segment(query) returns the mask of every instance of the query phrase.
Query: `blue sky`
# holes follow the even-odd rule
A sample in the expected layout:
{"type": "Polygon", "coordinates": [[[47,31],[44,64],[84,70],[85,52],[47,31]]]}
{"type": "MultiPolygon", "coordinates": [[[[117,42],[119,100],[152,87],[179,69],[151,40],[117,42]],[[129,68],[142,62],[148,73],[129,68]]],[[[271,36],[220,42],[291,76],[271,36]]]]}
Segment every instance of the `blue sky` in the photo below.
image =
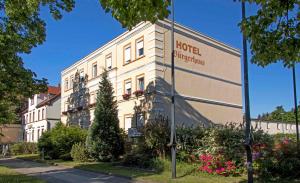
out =
{"type": "MultiPolygon", "coordinates": [[[[70,13],[64,13],[63,19],[59,21],[53,20],[47,10],[44,7],[41,13],[47,25],[47,38],[43,45],[34,48],[30,54],[26,55],[22,55],[26,67],[31,69],[36,72],[39,78],[46,77],[51,85],[57,85],[60,81],[60,74],[62,70],[96,49],[102,45],[125,31],[119,23],[112,18],[110,14],[105,14],[97,0],[77,0],[75,9],[70,13]]],[[[230,0],[191,0],[185,1],[179,0],[175,0],[175,18],[177,22],[194,29],[229,45],[242,50],[242,45],[241,34],[237,25],[241,18],[241,13],[240,4],[230,0]]],[[[277,63],[264,68],[259,67],[253,64],[249,64],[250,95],[251,113],[253,117],[257,116],[259,113],[271,111],[278,105],[283,105],[286,109],[290,109],[293,105],[292,80],[292,70],[283,68],[282,63],[277,63]]],[[[299,66],[297,67],[297,77],[298,93],[300,93],[300,89],[299,66]]],[[[255,7],[247,7],[247,15],[255,12],[255,7]]]]}

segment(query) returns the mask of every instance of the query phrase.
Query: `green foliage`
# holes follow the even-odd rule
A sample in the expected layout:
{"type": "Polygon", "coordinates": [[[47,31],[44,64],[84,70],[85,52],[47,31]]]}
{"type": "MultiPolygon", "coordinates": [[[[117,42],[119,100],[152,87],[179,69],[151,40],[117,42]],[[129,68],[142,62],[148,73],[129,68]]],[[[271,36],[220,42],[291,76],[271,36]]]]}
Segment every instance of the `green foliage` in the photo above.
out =
{"type": "Polygon", "coordinates": [[[202,146],[202,140],[205,134],[205,128],[197,127],[192,127],[178,126],[176,130],[176,136],[178,145],[177,148],[180,151],[184,151],[188,153],[191,153],[191,151],[198,148],[202,146]]]}
{"type": "Polygon", "coordinates": [[[1,0],[0,3],[0,80],[0,123],[10,123],[15,121],[17,116],[15,112],[19,112],[21,104],[25,98],[31,97],[33,94],[45,91],[47,82],[46,79],[37,79],[35,73],[28,69],[24,68],[23,62],[19,54],[26,53],[30,53],[31,49],[44,42],[46,35],[46,24],[40,17],[39,13],[41,6],[48,6],[52,15],[56,20],[62,17],[61,11],[71,11],[74,6],[74,0],[53,0],[49,1],[45,0],[15,1],[1,0]]]}
{"type": "Polygon", "coordinates": [[[13,155],[28,154],[33,154],[37,153],[37,145],[36,143],[28,142],[18,142],[20,143],[13,144],[10,148],[10,150],[13,155]]]}
{"type": "Polygon", "coordinates": [[[130,166],[134,167],[150,169],[156,169],[157,165],[156,158],[154,158],[151,154],[141,153],[129,153],[131,154],[126,154],[123,159],[122,164],[126,166],[130,166]]]}
{"type": "Polygon", "coordinates": [[[299,173],[300,166],[300,156],[297,150],[297,143],[288,139],[283,139],[270,148],[267,149],[263,148],[258,149],[254,149],[254,153],[260,155],[255,159],[254,164],[255,172],[262,178],[266,179],[283,178],[300,178],[300,171],[299,173]]]}
{"type": "Polygon", "coordinates": [[[55,128],[54,128],[50,131],[48,131],[44,132],[38,142],[38,148],[40,152],[44,149],[45,157],[52,159],[56,159],[59,158],[67,160],[72,158],[70,152],[72,148],[72,147],[75,143],[84,142],[85,142],[86,137],[87,135],[87,131],[78,127],[79,126],[70,126],[68,127],[62,124],[63,123],[58,123],[55,128]]]}
{"type": "Polygon", "coordinates": [[[74,161],[83,162],[87,162],[89,157],[88,156],[88,152],[86,147],[84,143],[80,142],[79,143],[75,143],[72,147],[71,152],[71,157],[72,157],[74,161]]]}
{"type": "Polygon", "coordinates": [[[300,4],[299,0],[290,0],[286,1],[276,0],[245,0],[245,1],[256,4],[258,8],[257,12],[253,15],[242,21],[240,25],[241,29],[250,42],[251,51],[252,55],[252,62],[253,62],[261,66],[265,66],[271,63],[274,63],[278,61],[283,61],[284,66],[291,67],[294,62],[300,62],[300,35],[299,37],[300,28],[299,24],[300,16],[299,6],[300,4]]]}
{"type": "Polygon", "coordinates": [[[118,113],[117,108],[117,104],[115,99],[113,95],[113,88],[111,83],[108,79],[107,73],[105,70],[102,75],[101,80],[99,84],[99,88],[97,98],[94,121],[90,127],[87,139],[87,144],[88,150],[92,157],[100,161],[111,161],[119,158],[119,156],[123,154],[124,150],[124,141],[122,137],[121,129],[119,127],[118,113]]]}
{"type": "Polygon", "coordinates": [[[166,117],[162,116],[158,116],[152,121],[148,121],[145,125],[143,131],[145,142],[145,144],[149,150],[150,148],[154,154],[164,158],[167,150],[170,149],[166,146],[170,141],[170,132],[169,121],[166,117]]]}
{"type": "Polygon", "coordinates": [[[168,6],[170,5],[170,1],[168,0],[153,0],[149,1],[149,0],[142,1],[122,0],[123,1],[107,0],[99,0],[102,6],[106,13],[110,12],[115,19],[119,21],[122,25],[124,27],[128,28],[129,30],[137,24],[143,21],[149,21],[153,23],[155,23],[158,19],[162,19],[166,18],[169,14],[168,6]]]}
{"type": "MultiPolygon", "coordinates": [[[[265,121],[285,122],[290,123],[295,123],[295,115],[293,107],[291,110],[287,111],[282,107],[284,106],[277,106],[275,110],[270,113],[263,113],[263,114],[258,116],[258,120],[265,121]]],[[[300,104],[298,107],[298,117],[300,120],[300,104]]]]}
{"type": "Polygon", "coordinates": [[[277,134],[274,134],[273,136],[275,144],[276,143],[278,143],[286,139],[289,139],[295,142],[296,142],[296,134],[286,134],[281,133],[277,134]]]}
{"type": "MultiPolygon", "coordinates": [[[[182,127],[177,128],[177,133],[178,145],[177,147],[179,160],[188,162],[192,162],[196,160],[199,155],[205,154],[209,154],[213,156],[221,154],[226,161],[232,160],[237,166],[243,167],[245,159],[245,149],[244,144],[245,134],[244,130],[237,126],[233,124],[229,124],[225,126],[206,128],[196,127],[198,128],[182,127]]],[[[254,144],[258,144],[262,143],[271,144],[273,143],[271,136],[267,134],[262,131],[254,131],[252,135],[254,144]]]]}

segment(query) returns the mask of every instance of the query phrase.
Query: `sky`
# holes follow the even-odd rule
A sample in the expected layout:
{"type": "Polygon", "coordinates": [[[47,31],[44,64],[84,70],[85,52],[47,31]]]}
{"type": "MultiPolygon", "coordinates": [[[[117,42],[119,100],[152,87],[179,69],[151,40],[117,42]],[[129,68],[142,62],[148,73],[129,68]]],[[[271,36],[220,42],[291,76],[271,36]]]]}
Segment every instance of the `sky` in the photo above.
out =
{"type": "MultiPolygon", "coordinates": [[[[48,9],[42,7],[41,16],[45,21],[47,25],[47,37],[45,42],[32,50],[31,54],[21,55],[24,61],[25,67],[31,69],[37,74],[38,78],[47,78],[50,85],[57,85],[60,81],[61,71],[82,58],[125,31],[119,23],[110,14],[106,14],[101,7],[98,0],[76,0],[76,4],[74,10],[69,13],[64,13],[62,20],[56,21],[50,15],[48,9]]],[[[231,46],[237,48],[242,52],[242,36],[237,25],[241,18],[241,4],[231,0],[175,0],[175,21],[231,46]]],[[[283,67],[282,63],[273,64],[267,67],[262,68],[250,63],[249,68],[250,104],[251,112],[251,116],[255,117],[259,114],[272,111],[276,106],[283,105],[285,109],[290,110],[293,104],[292,71],[283,67]]],[[[298,63],[296,70],[298,95],[300,92],[300,68],[298,63]]],[[[256,12],[256,7],[247,5],[247,16],[256,12]]]]}

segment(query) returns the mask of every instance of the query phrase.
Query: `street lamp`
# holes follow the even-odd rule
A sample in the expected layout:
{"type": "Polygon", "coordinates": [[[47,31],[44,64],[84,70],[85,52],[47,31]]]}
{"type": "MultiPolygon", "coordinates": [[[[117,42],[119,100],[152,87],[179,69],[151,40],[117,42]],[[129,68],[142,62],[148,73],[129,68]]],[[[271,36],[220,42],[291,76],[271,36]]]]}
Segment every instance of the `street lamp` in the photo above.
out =
{"type": "MultiPolygon", "coordinates": [[[[252,143],[251,128],[250,107],[249,92],[248,73],[248,69],[247,52],[247,42],[246,37],[244,32],[243,34],[243,61],[244,81],[244,87],[245,107],[245,119],[246,123],[245,128],[245,146],[247,157],[247,163],[248,179],[248,183],[253,183],[253,175],[252,156],[252,152],[251,147],[252,143]]],[[[245,3],[246,2],[242,1],[242,19],[244,20],[246,16],[245,15],[245,3]]]]}
{"type": "Polygon", "coordinates": [[[296,82],[295,66],[295,63],[294,63],[292,68],[293,76],[293,83],[294,95],[294,99],[295,111],[294,109],[296,124],[296,128],[297,144],[297,150],[299,154],[299,131],[298,116],[298,112],[297,97],[296,82]]]}
{"type": "Polygon", "coordinates": [[[170,143],[168,144],[171,148],[171,160],[172,160],[171,164],[172,168],[172,179],[175,179],[176,177],[176,134],[175,115],[175,74],[174,67],[175,69],[174,56],[174,0],[171,0],[172,21],[171,26],[171,130],[170,143]]]}

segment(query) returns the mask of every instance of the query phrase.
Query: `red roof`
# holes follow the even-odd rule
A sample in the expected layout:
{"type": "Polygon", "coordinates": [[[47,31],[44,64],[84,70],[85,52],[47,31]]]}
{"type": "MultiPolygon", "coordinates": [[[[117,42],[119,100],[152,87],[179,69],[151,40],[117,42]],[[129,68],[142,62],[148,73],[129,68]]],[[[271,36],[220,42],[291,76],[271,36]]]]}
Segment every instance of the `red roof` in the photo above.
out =
{"type": "Polygon", "coordinates": [[[60,94],[61,90],[61,88],[59,87],[52,86],[48,86],[48,94],[52,94],[56,95],[60,94]]]}

